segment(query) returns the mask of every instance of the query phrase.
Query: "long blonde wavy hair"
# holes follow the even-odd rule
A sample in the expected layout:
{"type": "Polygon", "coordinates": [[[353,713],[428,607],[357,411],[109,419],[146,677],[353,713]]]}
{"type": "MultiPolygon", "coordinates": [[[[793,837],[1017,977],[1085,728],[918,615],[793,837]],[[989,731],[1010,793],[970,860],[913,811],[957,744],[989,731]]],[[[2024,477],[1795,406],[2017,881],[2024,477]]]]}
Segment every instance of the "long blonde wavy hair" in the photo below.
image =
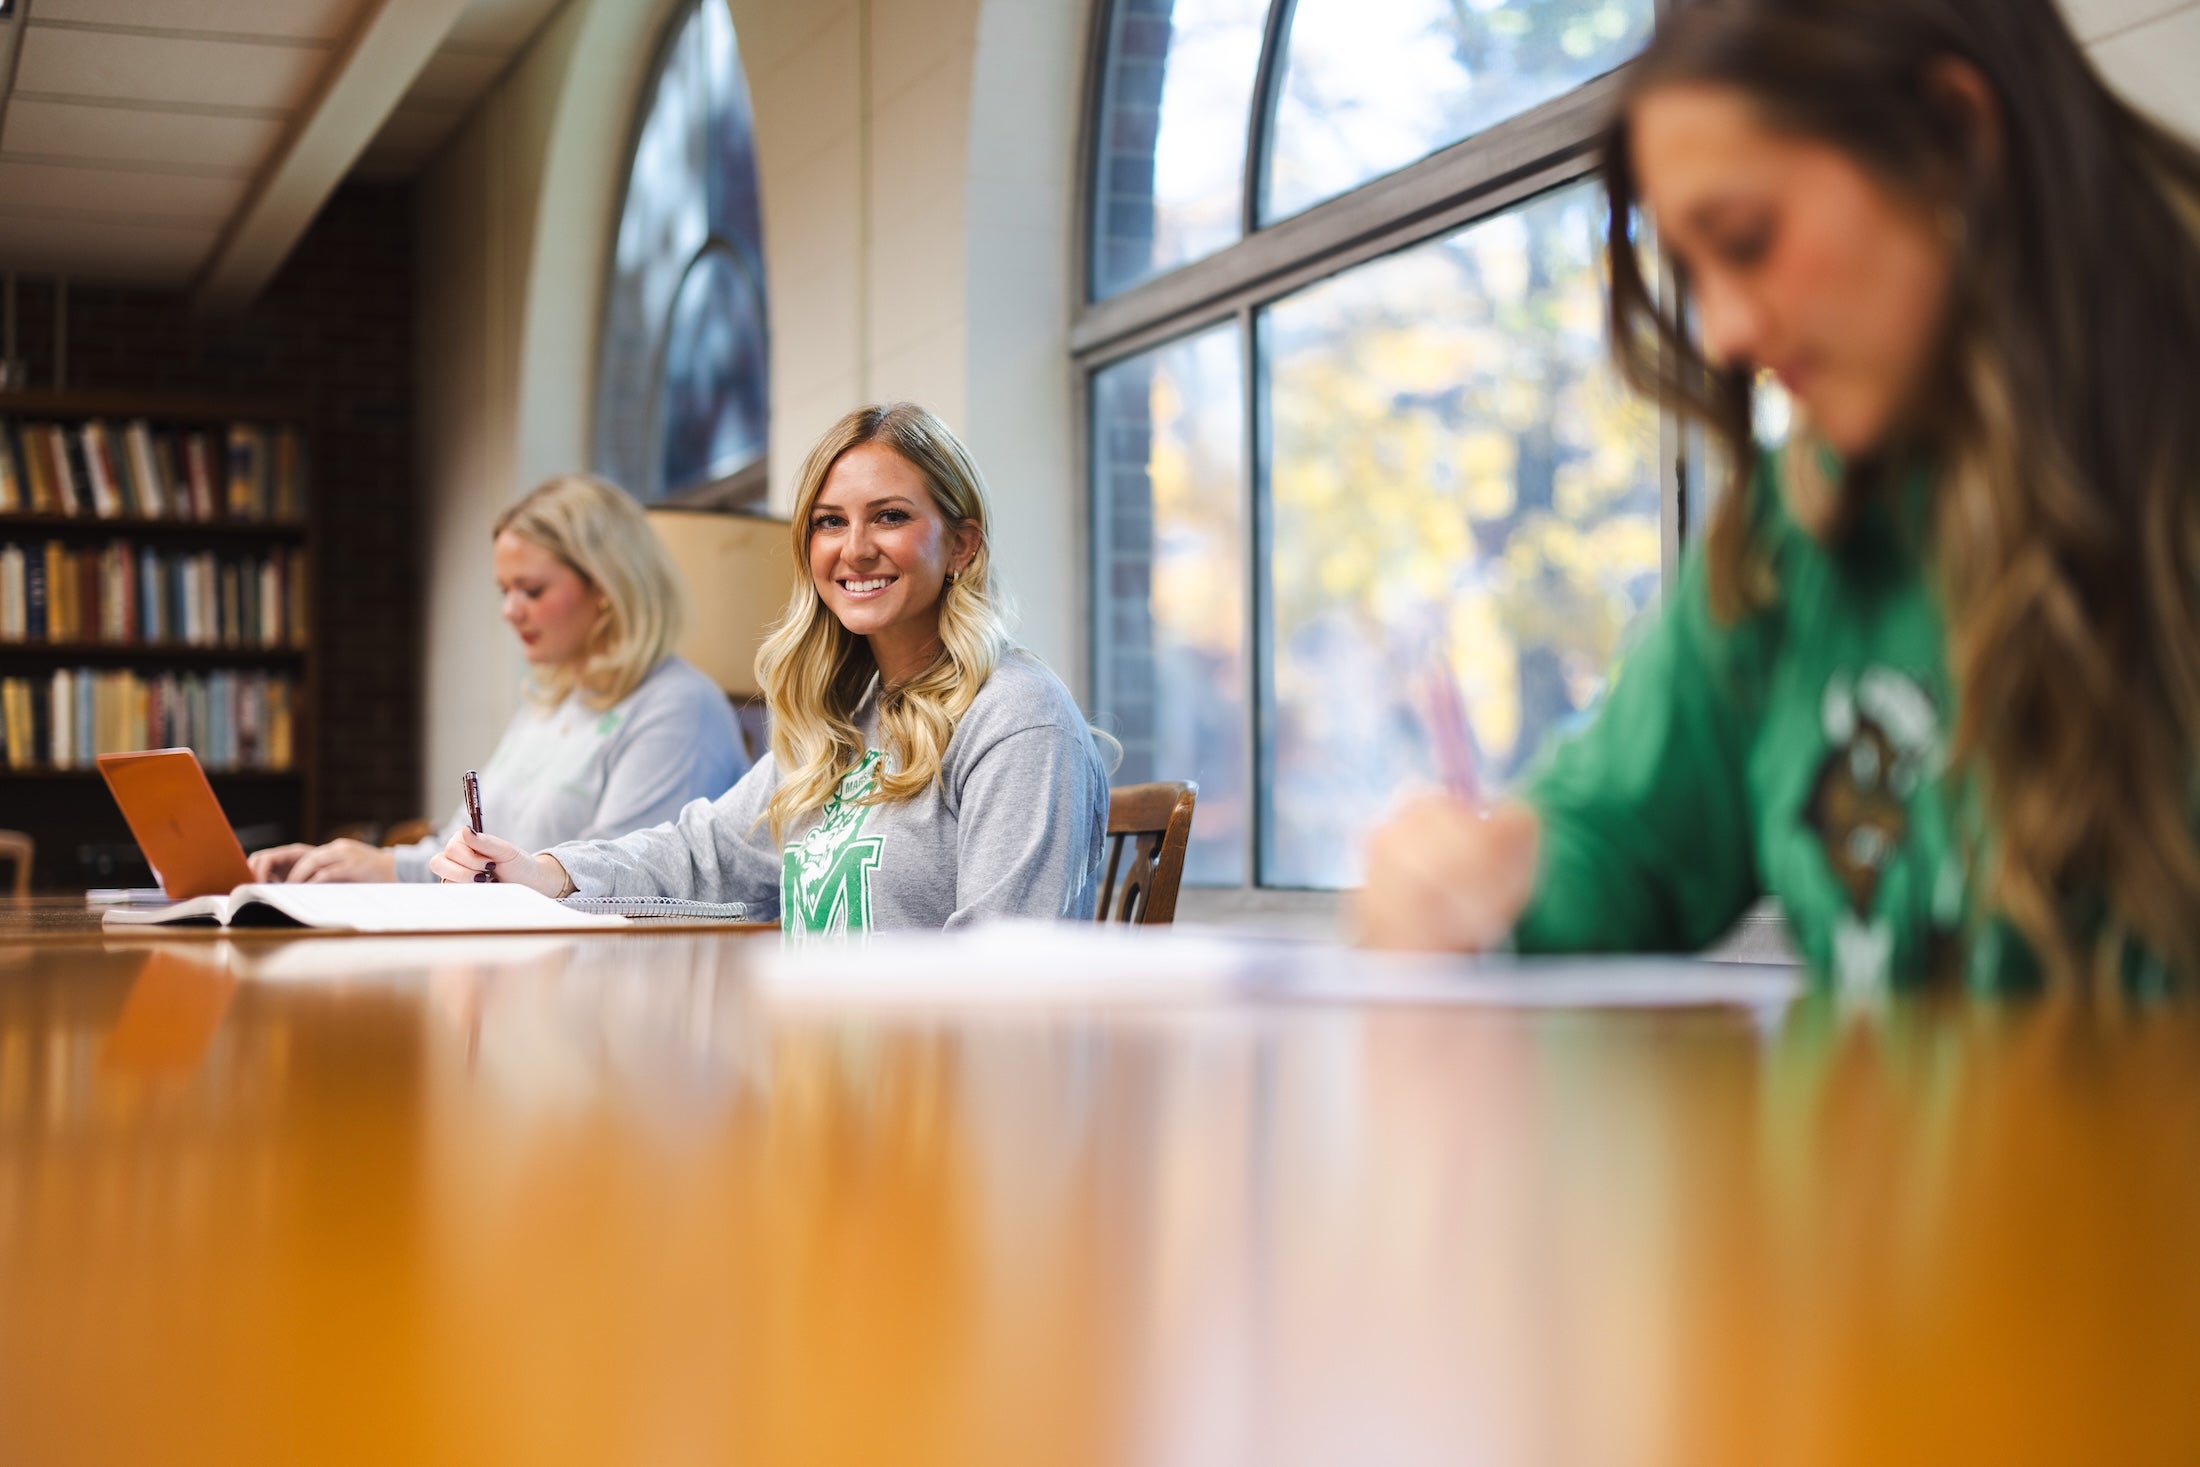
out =
{"type": "Polygon", "coordinates": [[[539,546],[571,568],[605,597],[603,607],[591,628],[582,659],[534,676],[530,694],[544,705],[554,706],[577,689],[585,705],[600,711],[622,702],[674,648],[686,624],[686,601],[678,574],[637,501],[606,481],[588,475],[561,475],[547,480],[505,510],[494,523],[491,540],[508,531],[539,546]]]}
{"type": "MultiPolygon", "coordinates": [[[[1791,507],[1820,540],[1839,541],[1861,503],[1889,491],[1903,460],[1936,469],[1931,567],[1947,620],[1947,655],[1958,704],[1950,749],[1951,778],[1984,817],[1974,881],[1988,909],[2008,916],[2057,982],[2100,971],[2133,938],[2191,978],[2200,968],[2200,848],[2195,841],[2195,759],[2200,747],[2200,422],[2190,397],[2200,374],[2200,252],[2191,205],[2200,194],[2200,152],[2119,100],[2089,64],[2052,0],[1704,0],[1676,9],[1630,72],[1602,149],[1609,200],[1613,348],[1627,378],[1718,429],[1739,476],[1752,465],[1750,364],[1713,365],[1649,283],[1632,234],[1637,198],[1627,118],[1635,99],[1668,83],[1725,85],[1746,92],[1769,127],[1835,144],[1890,187],[1956,223],[1955,296],[1932,386],[1893,448],[1791,507]],[[1932,80],[1951,58],[1976,69],[1998,101],[1998,136],[1990,143],[1932,80]]],[[[1733,622],[1778,598],[1739,478],[1715,513],[1705,547],[1714,614],[1733,622]]]]}
{"type": "Polygon", "coordinates": [[[853,717],[878,670],[866,639],[848,631],[825,605],[811,577],[808,558],[812,509],[833,467],[852,449],[877,442],[917,469],[949,526],[975,528],[977,545],[971,560],[944,585],[939,604],[940,652],[917,676],[878,693],[878,732],[889,759],[866,802],[883,804],[915,797],[937,781],[952,733],[1012,644],[991,587],[989,514],[984,480],[970,452],[941,420],[920,405],[901,402],[856,409],[838,421],[813,446],[800,469],[790,531],[796,577],[788,608],[760,648],[755,668],[772,717],[771,749],[781,780],[765,814],[776,842],[793,821],[824,806],[842,777],[866,755],[865,739],[853,717]]]}

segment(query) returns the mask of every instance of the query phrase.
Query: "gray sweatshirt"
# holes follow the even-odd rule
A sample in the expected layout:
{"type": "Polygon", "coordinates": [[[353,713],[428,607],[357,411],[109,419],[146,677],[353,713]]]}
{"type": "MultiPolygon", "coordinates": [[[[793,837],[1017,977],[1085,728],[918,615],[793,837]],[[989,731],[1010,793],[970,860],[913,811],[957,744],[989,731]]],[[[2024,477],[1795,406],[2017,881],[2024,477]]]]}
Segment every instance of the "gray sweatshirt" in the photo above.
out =
{"type": "MultiPolygon", "coordinates": [[[[480,774],[484,829],[534,851],[565,841],[612,838],[668,820],[691,800],[718,796],[749,768],[727,697],[706,675],[676,656],[660,662],[627,697],[607,710],[590,709],[575,693],[550,710],[524,702],[480,774]]],[[[416,844],[395,848],[397,880],[434,881],[426,863],[461,829],[466,817],[463,802],[438,834],[416,844]]]]}
{"type": "Polygon", "coordinates": [[[822,810],[795,820],[781,849],[761,817],[780,779],[769,753],[723,798],[689,804],[675,821],[616,840],[558,845],[549,852],[565,867],[579,895],[629,897],[657,895],[748,904],[757,920],[779,919],[790,943],[879,929],[955,927],[992,917],[1090,919],[1095,908],[1108,800],[1105,771],[1085,719],[1063,684],[1038,660],[1018,650],[1003,659],[953,733],[936,784],[908,801],[860,804],[885,756],[877,747],[876,682],[855,718],[872,746],[822,810]]]}

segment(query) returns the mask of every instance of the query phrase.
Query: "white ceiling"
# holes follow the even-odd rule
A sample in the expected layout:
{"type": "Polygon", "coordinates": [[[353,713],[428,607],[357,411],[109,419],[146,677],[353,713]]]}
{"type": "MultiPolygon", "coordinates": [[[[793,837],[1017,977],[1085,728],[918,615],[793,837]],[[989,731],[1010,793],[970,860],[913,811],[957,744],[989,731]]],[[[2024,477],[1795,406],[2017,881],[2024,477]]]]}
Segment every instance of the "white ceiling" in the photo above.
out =
{"type": "Polygon", "coordinates": [[[0,267],[172,288],[194,287],[224,300],[247,298],[270,275],[331,190],[346,174],[397,180],[417,172],[562,0],[18,0],[16,20],[0,26],[0,79],[13,72],[0,111],[0,267]]]}
{"type": "Polygon", "coordinates": [[[453,130],[527,42],[538,32],[563,0],[471,0],[446,39],[415,80],[359,162],[355,172],[362,177],[385,180],[409,178],[441,147],[453,130]]]}
{"type": "MultiPolygon", "coordinates": [[[[247,298],[264,283],[342,177],[399,180],[418,172],[563,0],[17,0],[15,20],[0,24],[0,268],[195,290],[211,303],[247,298]]],[[[2062,0],[2073,24],[2113,82],[2164,120],[2200,136],[2200,0],[2062,0]]]]}

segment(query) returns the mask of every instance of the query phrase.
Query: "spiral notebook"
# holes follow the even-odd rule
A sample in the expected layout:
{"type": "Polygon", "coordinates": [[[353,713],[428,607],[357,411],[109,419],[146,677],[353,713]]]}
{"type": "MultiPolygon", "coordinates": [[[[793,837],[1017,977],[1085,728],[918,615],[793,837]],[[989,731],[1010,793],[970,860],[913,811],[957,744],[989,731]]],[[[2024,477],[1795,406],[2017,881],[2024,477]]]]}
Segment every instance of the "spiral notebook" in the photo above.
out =
{"type": "Polygon", "coordinates": [[[746,903],[721,903],[666,897],[617,898],[572,896],[562,899],[562,905],[575,911],[604,916],[619,916],[634,920],[714,921],[745,922],[751,920],[746,903]]]}

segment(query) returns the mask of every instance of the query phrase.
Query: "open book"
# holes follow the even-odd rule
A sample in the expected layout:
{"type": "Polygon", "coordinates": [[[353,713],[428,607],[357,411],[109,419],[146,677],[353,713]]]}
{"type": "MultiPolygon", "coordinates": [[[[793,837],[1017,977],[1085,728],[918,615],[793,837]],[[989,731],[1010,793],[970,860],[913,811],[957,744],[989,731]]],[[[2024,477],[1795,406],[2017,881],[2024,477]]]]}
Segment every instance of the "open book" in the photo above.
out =
{"type": "Polygon", "coordinates": [[[109,908],[101,918],[105,927],[285,928],[384,934],[534,931],[552,929],[615,928],[627,925],[624,916],[576,910],[521,885],[496,883],[434,884],[306,884],[243,884],[224,896],[203,896],[159,908],[109,908]]]}

